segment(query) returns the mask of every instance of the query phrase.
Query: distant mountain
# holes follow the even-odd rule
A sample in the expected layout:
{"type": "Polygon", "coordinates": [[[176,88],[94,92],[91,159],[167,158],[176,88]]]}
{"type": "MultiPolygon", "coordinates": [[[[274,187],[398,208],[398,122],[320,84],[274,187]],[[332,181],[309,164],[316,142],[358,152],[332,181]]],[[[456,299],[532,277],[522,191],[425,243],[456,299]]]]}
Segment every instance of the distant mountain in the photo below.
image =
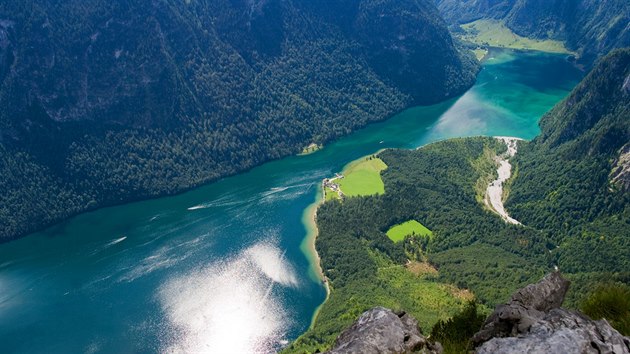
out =
{"type": "Polygon", "coordinates": [[[431,0],[348,1],[298,0],[202,0],[198,1],[10,0],[0,4],[0,240],[18,236],[77,213],[101,206],[177,192],[254,166],[268,160],[295,153],[311,142],[328,142],[370,122],[382,120],[411,105],[433,103],[457,95],[473,84],[479,67],[473,57],[456,46],[431,0]]]}
{"type": "Polygon", "coordinates": [[[485,18],[503,20],[511,30],[522,36],[544,39],[554,39],[564,41],[569,48],[577,52],[582,63],[591,64],[599,57],[606,54],[612,49],[630,46],[630,3],[626,0],[609,0],[605,1],[597,0],[435,0],[438,7],[448,22],[454,24],[465,23],[485,18]]]}
{"type": "Polygon", "coordinates": [[[504,19],[512,9],[517,0],[435,0],[437,6],[446,21],[453,24],[462,24],[481,19],[504,19]]]}
{"type": "Polygon", "coordinates": [[[541,133],[535,140],[534,144],[551,148],[564,149],[572,155],[578,157],[586,155],[615,155],[630,139],[630,48],[615,50],[602,60],[580,84],[574,90],[569,97],[542,118],[540,123],[541,133]]]}

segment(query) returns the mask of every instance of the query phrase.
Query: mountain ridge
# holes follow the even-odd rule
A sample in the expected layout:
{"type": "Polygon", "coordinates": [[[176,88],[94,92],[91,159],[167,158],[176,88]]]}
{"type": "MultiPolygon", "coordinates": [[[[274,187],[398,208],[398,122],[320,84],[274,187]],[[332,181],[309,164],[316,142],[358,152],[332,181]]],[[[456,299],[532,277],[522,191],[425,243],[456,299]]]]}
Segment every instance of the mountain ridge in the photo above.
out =
{"type": "Polygon", "coordinates": [[[380,17],[381,2],[360,1],[355,13],[325,13],[305,0],[244,2],[223,0],[186,2],[171,0],[155,2],[49,1],[11,1],[0,4],[0,177],[0,240],[12,239],[86,210],[180,192],[253,167],[270,160],[297,153],[311,143],[327,143],[371,122],[383,120],[413,104],[437,102],[460,93],[473,84],[479,67],[472,56],[453,42],[442,20],[431,17],[438,12],[429,0],[396,2],[396,8],[406,8],[407,18],[380,17]],[[361,38],[356,32],[371,24],[395,19],[394,25],[377,38],[361,38]],[[406,65],[392,73],[374,64],[395,59],[406,65]],[[399,34],[410,29],[416,30],[401,39],[399,34]],[[428,33],[441,33],[438,39],[427,38],[428,33]],[[432,63],[429,70],[421,70],[423,62],[432,63]],[[419,79],[423,85],[411,90],[419,79]]]}

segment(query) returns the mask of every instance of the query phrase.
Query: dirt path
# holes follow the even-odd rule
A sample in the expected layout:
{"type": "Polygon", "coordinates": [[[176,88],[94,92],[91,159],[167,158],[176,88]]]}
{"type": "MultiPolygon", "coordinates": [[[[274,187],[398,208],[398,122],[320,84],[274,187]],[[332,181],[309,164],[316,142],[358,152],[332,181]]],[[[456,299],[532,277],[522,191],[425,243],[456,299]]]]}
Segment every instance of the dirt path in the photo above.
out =
{"type": "Polygon", "coordinates": [[[521,223],[509,216],[504,207],[503,202],[503,185],[511,176],[511,165],[508,160],[517,153],[517,141],[522,139],[507,137],[497,137],[497,139],[502,140],[507,146],[507,152],[496,158],[499,165],[497,170],[498,174],[498,178],[489,184],[486,191],[485,199],[485,203],[489,208],[500,216],[506,222],[517,225],[521,225],[521,223]]]}

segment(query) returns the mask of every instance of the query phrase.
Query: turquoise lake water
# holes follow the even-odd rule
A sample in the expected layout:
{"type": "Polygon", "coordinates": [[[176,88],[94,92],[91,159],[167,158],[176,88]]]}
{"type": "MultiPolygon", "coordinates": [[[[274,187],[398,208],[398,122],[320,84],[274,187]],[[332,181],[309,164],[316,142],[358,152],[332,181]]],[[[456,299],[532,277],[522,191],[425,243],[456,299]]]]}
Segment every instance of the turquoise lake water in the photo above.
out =
{"type": "Polygon", "coordinates": [[[315,200],[321,179],[340,171],[349,162],[383,148],[413,148],[444,138],[479,135],[515,136],[531,140],[538,132],[537,122],[541,115],[568,94],[583,75],[560,55],[495,50],[485,63],[476,85],[461,97],[433,106],[412,108],[382,123],[374,124],[338,141],[311,155],[290,157],[265,164],[250,171],[179,195],[103,209],[80,215],[46,230],[0,246],[0,352],[5,353],[127,353],[177,352],[242,353],[276,351],[308,328],[315,310],[325,298],[325,290],[313,273],[312,257],[299,249],[307,233],[302,218],[304,210],[315,200]]]}

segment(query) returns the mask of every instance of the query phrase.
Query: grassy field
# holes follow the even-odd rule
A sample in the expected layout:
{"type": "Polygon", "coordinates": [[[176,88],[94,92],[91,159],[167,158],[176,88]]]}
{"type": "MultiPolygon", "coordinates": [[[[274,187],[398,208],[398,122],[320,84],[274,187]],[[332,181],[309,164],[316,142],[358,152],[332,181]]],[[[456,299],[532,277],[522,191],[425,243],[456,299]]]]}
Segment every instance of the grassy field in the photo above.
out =
{"type": "MultiPolygon", "coordinates": [[[[565,47],[563,42],[554,40],[540,40],[532,39],[520,36],[511,31],[503,22],[495,20],[479,20],[460,26],[467,33],[459,36],[462,40],[482,46],[500,47],[527,50],[535,50],[556,53],[572,53],[565,47]]],[[[477,53],[478,56],[482,53],[477,53]]]]}
{"type": "Polygon", "coordinates": [[[420,223],[414,220],[411,220],[404,223],[394,226],[387,231],[387,235],[392,241],[397,242],[403,241],[406,236],[414,235],[425,236],[431,237],[433,232],[420,223]]]}
{"type": "Polygon", "coordinates": [[[344,178],[339,180],[339,185],[343,193],[347,196],[364,196],[384,193],[384,184],[379,173],[388,167],[381,159],[372,156],[368,156],[355,161],[346,166],[343,172],[344,178]]]}

